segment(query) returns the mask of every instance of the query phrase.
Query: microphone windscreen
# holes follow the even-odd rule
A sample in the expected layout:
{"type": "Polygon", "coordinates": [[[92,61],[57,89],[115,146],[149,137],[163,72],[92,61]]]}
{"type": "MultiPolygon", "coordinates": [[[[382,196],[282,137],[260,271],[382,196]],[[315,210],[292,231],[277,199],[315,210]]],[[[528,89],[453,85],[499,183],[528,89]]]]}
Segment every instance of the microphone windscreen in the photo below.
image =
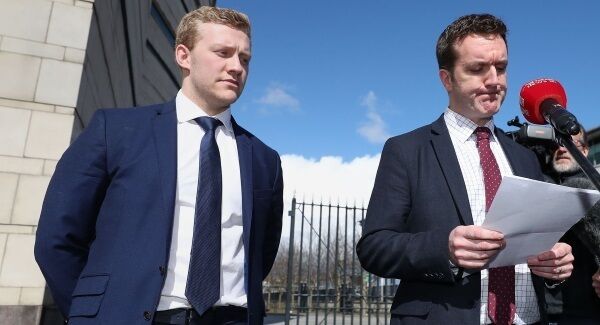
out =
{"type": "Polygon", "coordinates": [[[557,81],[552,79],[543,78],[533,80],[522,86],[520,93],[520,103],[521,111],[526,120],[534,124],[547,124],[542,114],[541,105],[544,100],[553,99],[560,104],[563,108],[566,107],[567,101],[566,94],[561,84],[557,81]]]}

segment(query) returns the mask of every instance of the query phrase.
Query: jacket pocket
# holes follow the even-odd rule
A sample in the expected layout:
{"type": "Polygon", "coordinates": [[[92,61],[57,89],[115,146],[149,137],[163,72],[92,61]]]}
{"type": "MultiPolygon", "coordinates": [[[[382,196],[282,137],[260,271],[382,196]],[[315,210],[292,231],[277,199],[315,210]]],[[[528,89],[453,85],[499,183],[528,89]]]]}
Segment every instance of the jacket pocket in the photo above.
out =
{"type": "Polygon", "coordinates": [[[96,275],[87,275],[80,278],[76,286],[72,295],[72,301],[69,313],[69,317],[84,316],[95,316],[98,312],[106,289],[108,284],[109,278],[109,274],[98,274],[96,275]]]}
{"type": "Polygon", "coordinates": [[[431,302],[425,301],[412,300],[408,300],[401,303],[395,306],[392,306],[391,310],[391,314],[407,316],[424,316],[428,314],[431,308],[431,302]]]}

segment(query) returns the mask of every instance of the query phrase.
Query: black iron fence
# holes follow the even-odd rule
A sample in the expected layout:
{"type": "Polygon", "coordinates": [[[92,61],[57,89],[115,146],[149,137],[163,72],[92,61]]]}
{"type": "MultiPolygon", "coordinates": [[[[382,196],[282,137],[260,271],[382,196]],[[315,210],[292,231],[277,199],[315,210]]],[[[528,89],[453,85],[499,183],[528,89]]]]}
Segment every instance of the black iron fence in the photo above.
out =
{"type": "Polygon", "coordinates": [[[361,267],[355,252],[355,246],[361,234],[361,226],[367,210],[363,207],[334,205],[330,204],[297,202],[294,197],[289,214],[291,223],[288,243],[282,245],[272,271],[266,281],[264,296],[269,314],[285,314],[286,324],[383,324],[389,322],[389,308],[398,284],[397,280],[379,278],[365,271],[361,267]]]}

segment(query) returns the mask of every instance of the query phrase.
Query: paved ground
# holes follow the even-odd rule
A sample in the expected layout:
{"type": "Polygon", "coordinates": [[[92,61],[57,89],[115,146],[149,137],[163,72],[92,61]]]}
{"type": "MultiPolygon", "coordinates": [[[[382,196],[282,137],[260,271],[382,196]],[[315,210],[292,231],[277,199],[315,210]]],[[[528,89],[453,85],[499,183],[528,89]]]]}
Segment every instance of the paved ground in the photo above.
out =
{"type": "MultiPolygon", "coordinates": [[[[351,325],[379,325],[388,324],[389,322],[384,315],[380,315],[379,319],[373,315],[369,318],[368,316],[359,317],[359,315],[343,315],[338,313],[334,323],[334,317],[332,314],[328,315],[326,320],[322,313],[320,313],[318,319],[315,319],[315,313],[307,316],[301,315],[299,318],[294,315],[292,315],[289,325],[308,325],[333,324],[340,325],[338,324],[351,325]]],[[[269,314],[265,319],[265,324],[274,325],[285,325],[285,315],[269,314]]]]}

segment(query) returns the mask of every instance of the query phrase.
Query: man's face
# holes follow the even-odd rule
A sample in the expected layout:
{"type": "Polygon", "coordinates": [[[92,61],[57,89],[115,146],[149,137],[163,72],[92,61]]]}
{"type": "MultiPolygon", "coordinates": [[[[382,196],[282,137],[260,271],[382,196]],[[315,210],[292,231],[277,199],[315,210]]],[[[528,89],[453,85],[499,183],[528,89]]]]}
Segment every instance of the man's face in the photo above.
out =
{"type": "MultiPolygon", "coordinates": [[[[552,166],[555,171],[559,173],[572,173],[578,171],[579,165],[565,147],[560,146],[553,152],[552,166]]],[[[583,138],[581,133],[572,137],[573,141],[581,153],[585,156],[587,156],[589,152],[589,148],[583,145],[583,138]]]]}
{"type": "Polygon", "coordinates": [[[176,49],[176,56],[177,62],[184,71],[184,79],[182,87],[184,94],[199,106],[211,114],[216,114],[222,112],[238,99],[243,90],[247,77],[251,55],[251,45],[250,40],[244,32],[224,25],[211,23],[200,23],[198,28],[199,36],[191,52],[183,45],[178,45],[176,49]],[[185,76],[188,70],[190,75],[185,76]]]}
{"type": "Polygon", "coordinates": [[[507,47],[501,36],[495,35],[481,35],[471,34],[453,46],[458,55],[452,72],[441,68],[439,75],[449,95],[450,101],[450,109],[468,118],[479,125],[483,125],[492,118],[494,114],[498,112],[506,94],[507,85],[506,70],[508,62],[507,47]]]}

